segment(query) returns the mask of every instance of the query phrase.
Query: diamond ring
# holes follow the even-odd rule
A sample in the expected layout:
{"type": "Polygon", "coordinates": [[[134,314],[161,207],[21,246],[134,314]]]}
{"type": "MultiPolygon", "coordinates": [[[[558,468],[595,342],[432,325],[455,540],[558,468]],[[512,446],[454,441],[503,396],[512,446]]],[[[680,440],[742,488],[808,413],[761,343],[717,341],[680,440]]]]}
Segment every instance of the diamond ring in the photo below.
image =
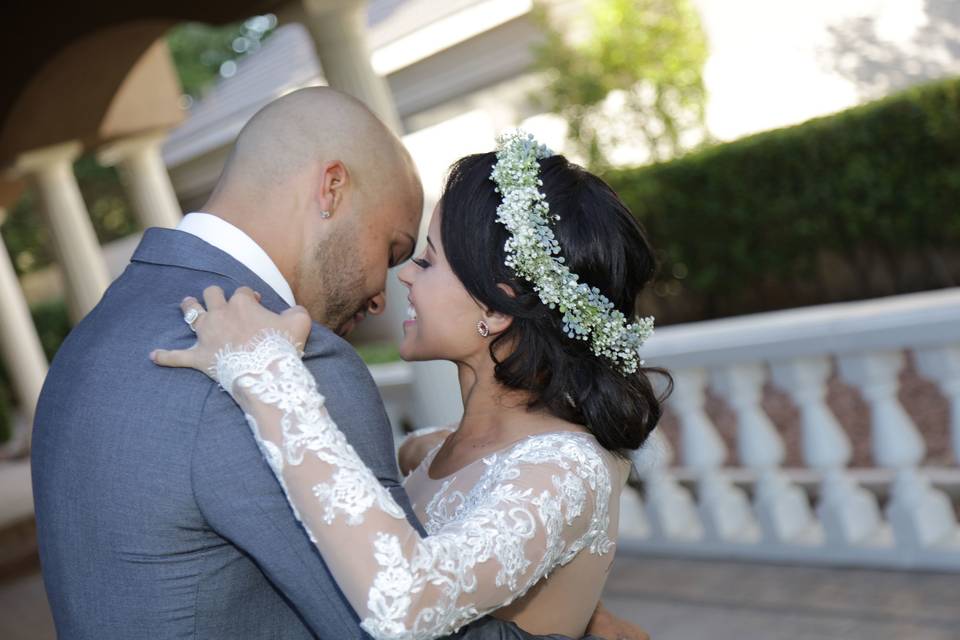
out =
{"type": "Polygon", "coordinates": [[[183,319],[190,327],[192,331],[196,332],[194,325],[196,321],[204,311],[195,307],[191,308],[184,314],[183,319]]]}

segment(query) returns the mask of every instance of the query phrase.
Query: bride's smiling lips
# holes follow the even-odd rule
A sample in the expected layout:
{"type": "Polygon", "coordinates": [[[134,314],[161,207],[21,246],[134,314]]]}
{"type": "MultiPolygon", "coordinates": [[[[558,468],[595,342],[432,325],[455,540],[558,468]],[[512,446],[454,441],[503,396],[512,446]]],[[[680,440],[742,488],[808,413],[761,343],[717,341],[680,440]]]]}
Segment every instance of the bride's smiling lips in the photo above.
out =
{"type": "Polygon", "coordinates": [[[412,300],[408,297],[407,319],[403,320],[403,327],[405,328],[417,323],[417,313],[412,300]]]}

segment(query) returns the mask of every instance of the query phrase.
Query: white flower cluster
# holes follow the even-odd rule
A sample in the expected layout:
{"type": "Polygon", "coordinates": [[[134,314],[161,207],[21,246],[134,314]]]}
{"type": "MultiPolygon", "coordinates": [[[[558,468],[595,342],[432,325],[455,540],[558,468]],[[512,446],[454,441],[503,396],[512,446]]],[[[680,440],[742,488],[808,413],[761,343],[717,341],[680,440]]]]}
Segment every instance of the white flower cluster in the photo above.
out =
{"type": "Polygon", "coordinates": [[[597,288],[579,282],[579,277],[565,266],[560,247],[550,226],[551,221],[559,220],[559,216],[550,214],[546,197],[539,189],[542,185],[537,161],[554,155],[547,147],[538,143],[532,135],[517,131],[498,137],[497,161],[490,175],[503,199],[497,210],[497,220],[506,226],[512,236],[505,242],[506,264],[531,283],[543,303],[563,313],[563,329],[570,338],[589,340],[593,354],[610,359],[625,374],[634,373],[643,362],[639,352],[641,345],[653,332],[654,317],[641,318],[631,324],[597,288]]]}

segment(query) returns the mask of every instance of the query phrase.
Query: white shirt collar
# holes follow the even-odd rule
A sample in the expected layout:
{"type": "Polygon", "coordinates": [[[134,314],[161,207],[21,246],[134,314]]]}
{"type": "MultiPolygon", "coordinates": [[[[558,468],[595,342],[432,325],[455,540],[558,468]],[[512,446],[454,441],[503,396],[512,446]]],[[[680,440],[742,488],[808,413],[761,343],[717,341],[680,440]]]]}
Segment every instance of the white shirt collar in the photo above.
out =
{"type": "Polygon", "coordinates": [[[267,284],[292,307],[296,304],[292,290],[275,263],[259,245],[243,231],[219,217],[201,212],[193,212],[184,216],[177,229],[195,236],[226,253],[251,270],[267,284]]]}

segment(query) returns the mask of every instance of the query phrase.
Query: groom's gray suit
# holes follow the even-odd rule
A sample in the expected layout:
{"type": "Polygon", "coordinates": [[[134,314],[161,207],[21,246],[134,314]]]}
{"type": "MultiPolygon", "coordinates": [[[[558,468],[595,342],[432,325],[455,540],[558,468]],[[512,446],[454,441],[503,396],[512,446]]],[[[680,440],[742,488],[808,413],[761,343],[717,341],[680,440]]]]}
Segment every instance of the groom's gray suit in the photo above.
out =
{"type": "MultiPolygon", "coordinates": [[[[189,348],[195,338],[182,319],[179,303],[186,294],[199,297],[205,287],[219,284],[228,294],[241,284],[261,292],[264,305],[278,312],[288,305],[248,268],[195,236],[175,230],[149,229],[123,275],[113,283],[98,306],[74,328],[52,363],[38,406],[33,439],[33,476],[40,552],[45,583],[60,639],[196,638],[257,639],[318,637],[333,640],[365,637],[355,615],[297,521],[249,433],[241,411],[218,386],[198,371],[158,368],[147,357],[152,348],[189,348]]],[[[371,374],[349,344],[325,328],[315,324],[304,356],[338,424],[365,462],[410,515],[409,501],[399,484],[390,427],[371,374]]],[[[468,630],[469,638],[517,637],[517,628],[487,619],[468,630]]]]}

